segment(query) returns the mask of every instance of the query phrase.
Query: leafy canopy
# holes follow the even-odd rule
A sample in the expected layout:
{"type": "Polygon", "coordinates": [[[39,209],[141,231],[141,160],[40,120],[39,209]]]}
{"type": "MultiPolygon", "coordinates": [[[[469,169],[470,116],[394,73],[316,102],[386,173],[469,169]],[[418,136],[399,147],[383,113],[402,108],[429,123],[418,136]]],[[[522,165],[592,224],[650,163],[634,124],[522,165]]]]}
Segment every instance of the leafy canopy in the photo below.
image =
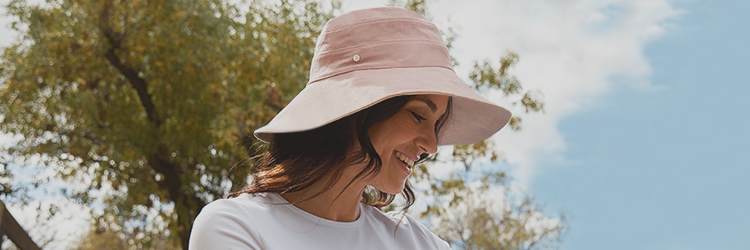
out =
{"type": "Polygon", "coordinates": [[[145,228],[147,211],[155,210],[177,235],[185,248],[193,219],[205,204],[226,194],[229,188],[243,185],[254,163],[246,158],[256,153],[252,131],[264,124],[304,87],[317,34],[331,14],[314,1],[281,2],[276,5],[252,1],[247,10],[218,0],[185,1],[149,0],[53,0],[42,6],[30,6],[19,0],[8,3],[7,12],[21,20],[12,27],[23,35],[21,40],[3,50],[0,65],[0,132],[23,135],[23,140],[3,151],[18,163],[40,158],[41,164],[56,168],[60,178],[85,186],[68,194],[83,203],[92,203],[91,190],[111,190],[104,201],[105,213],[95,215],[95,225],[105,228],[117,228],[132,220],[144,222],[131,224],[129,230],[145,228]],[[167,204],[174,204],[173,209],[159,204],[167,204]]]}

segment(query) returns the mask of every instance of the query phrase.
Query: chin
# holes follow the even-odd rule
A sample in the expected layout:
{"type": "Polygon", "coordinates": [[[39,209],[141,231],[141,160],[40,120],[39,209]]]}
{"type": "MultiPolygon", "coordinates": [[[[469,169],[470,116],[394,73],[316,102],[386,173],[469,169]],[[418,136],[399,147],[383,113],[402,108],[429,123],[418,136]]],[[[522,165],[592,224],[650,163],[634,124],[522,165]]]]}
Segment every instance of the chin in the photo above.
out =
{"type": "Polygon", "coordinates": [[[382,192],[393,195],[397,195],[400,194],[403,189],[402,190],[394,191],[389,191],[381,190],[382,192]]]}
{"type": "Polygon", "coordinates": [[[377,188],[379,191],[393,195],[397,195],[401,193],[404,190],[405,184],[406,183],[402,182],[401,185],[395,185],[383,188],[381,188],[377,187],[377,188]]]}

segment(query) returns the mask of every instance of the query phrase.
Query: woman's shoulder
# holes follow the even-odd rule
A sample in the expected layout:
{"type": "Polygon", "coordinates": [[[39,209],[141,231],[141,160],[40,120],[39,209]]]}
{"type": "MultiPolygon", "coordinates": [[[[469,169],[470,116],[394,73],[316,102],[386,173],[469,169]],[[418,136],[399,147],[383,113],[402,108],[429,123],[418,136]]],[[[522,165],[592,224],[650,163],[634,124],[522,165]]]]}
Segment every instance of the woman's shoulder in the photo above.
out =
{"type": "Polygon", "coordinates": [[[220,199],[214,201],[208,204],[200,211],[199,216],[212,216],[231,215],[235,216],[243,214],[253,214],[258,212],[267,211],[267,206],[277,202],[272,195],[264,193],[260,193],[258,194],[242,194],[235,197],[220,199]]]}
{"type": "Polygon", "coordinates": [[[236,197],[216,200],[205,206],[199,213],[194,222],[190,240],[190,249],[210,249],[217,242],[222,242],[228,246],[238,246],[242,248],[257,249],[262,249],[264,244],[258,233],[259,231],[256,220],[264,218],[263,213],[269,212],[268,205],[279,202],[274,195],[261,193],[259,194],[242,194],[236,197]]]}

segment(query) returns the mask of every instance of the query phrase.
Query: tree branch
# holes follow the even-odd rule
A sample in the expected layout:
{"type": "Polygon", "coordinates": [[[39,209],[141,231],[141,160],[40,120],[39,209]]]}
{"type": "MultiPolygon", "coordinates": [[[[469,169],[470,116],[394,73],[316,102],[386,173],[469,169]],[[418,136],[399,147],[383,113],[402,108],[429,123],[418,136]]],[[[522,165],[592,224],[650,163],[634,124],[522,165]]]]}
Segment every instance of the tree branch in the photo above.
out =
{"type": "Polygon", "coordinates": [[[150,121],[155,124],[157,128],[161,126],[161,121],[157,116],[155,106],[152,101],[152,95],[148,93],[148,85],[145,79],[138,76],[137,72],[130,67],[122,64],[114,51],[120,48],[125,35],[126,34],[113,31],[112,27],[108,25],[108,20],[111,14],[109,4],[106,4],[101,14],[102,19],[100,28],[104,36],[109,42],[111,47],[106,52],[105,56],[112,65],[119,70],[137,92],[142,105],[146,111],[150,121]]]}
{"type": "Polygon", "coordinates": [[[142,78],[140,78],[136,72],[132,69],[120,63],[119,59],[114,52],[115,48],[114,46],[109,49],[105,55],[109,62],[119,70],[125,77],[129,82],[133,88],[137,91],[139,97],[142,105],[145,109],[147,113],[149,120],[157,126],[155,127],[161,127],[161,121],[156,115],[155,106],[152,101],[152,96],[148,92],[147,82],[142,78]]]}

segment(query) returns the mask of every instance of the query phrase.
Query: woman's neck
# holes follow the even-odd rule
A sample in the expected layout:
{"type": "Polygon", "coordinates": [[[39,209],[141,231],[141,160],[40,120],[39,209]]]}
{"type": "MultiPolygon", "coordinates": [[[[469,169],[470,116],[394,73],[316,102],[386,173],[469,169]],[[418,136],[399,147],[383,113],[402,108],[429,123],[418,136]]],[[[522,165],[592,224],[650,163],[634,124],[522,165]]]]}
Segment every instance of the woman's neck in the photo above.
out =
{"type": "Polygon", "coordinates": [[[303,190],[296,192],[280,194],[282,197],[295,206],[309,213],[325,219],[343,222],[351,222],[357,220],[360,215],[360,209],[359,205],[362,193],[366,185],[356,181],[347,186],[354,176],[346,172],[342,176],[330,189],[323,191],[327,180],[322,180],[303,190]]]}

